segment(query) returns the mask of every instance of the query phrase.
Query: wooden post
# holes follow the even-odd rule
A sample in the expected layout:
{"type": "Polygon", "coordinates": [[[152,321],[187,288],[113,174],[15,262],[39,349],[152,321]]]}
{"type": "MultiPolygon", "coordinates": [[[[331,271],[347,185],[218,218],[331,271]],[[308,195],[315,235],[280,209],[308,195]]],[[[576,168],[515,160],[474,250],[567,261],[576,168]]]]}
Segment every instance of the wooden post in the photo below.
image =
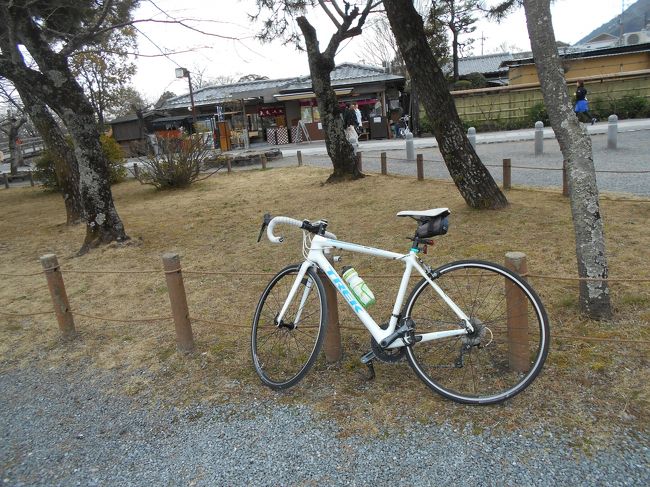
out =
{"type": "Polygon", "coordinates": [[[47,254],[40,257],[40,261],[44,270],[57,319],[60,332],[64,338],[68,339],[74,337],[76,332],[73,318],[64,284],[63,278],[59,266],[56,254],[47,254]]]}
{"type": "Polygon", "coordinates": [[[417,154],[416,158],[417,174],[417,179],[420,181],[424,180],[423,154],[417,154]]]}
{"type": "Polygon", "coordinates": [[[363,170],[362,167],[362,152],[357,152],[356,156],[357,162],[357,167],[360,174],[363,170]]]}
{"type": "Polygon", "coordinates": [[[139,180],[139,168],[137,163],[134,163],[133,165],[133,169],[134,177],[139,180]]]}
{"type": "Polygon", "coordinates": [[[338,314],[337,291],[328,278],[323,273],[319,273],[325,289],[325,296],[328,310],[326,335],[324,339],[323,348],[327,362],[331,363],[339,361],[342,357],[342,349],[339,318],[338,314]]]}
{"type": "MultiPolygon", "coordinates": [[[[512,370],[519,372],[527,372],[530,367],[530,362],[528,336],[528,309],[526,296],[508,280],[505,284],[507,315],[507,325],[508,347],[509,365],[512,370]]],[[[505,254],[505,266],[509,269],[514,271],[520,275],[524,275],[528,272],[525,254],[520,252],[509,252],[505,254]]]]}
{"type": "Polygon", "coordinates": [[[507,158],[508,159],[503,159],[503,190],[507,190],[511,189],[511,159],[507,158]]]}
{"type": "Polygon", "coordinates": [[[3,181],[6,189],[9,189],[9,183],[7,173],[4,173],[3,176],[3,181]]]}
{"type": "Polygon", "coordinates": [[[232,171],[232,163],[230,159],[227,159],[226,163],[227,167],[227,173],[229,173],[229,175],[232,171]]]}
{"type": "Polygon", "coordinates": [[[267,166],[267,158],[265,154],[261,154],[260,157],[260,159],[263,171],[264,170],[266,170],[267,166]]]}
{"type": "Polygon", "coordinates": [[[31,188],[32,187],[34,187],[34,183],[33,174],[31,170],[29,171],[28,172],[28,176],[31,188]]]}
{"type": "Polygon", "coordinates": [[[567,166],[567,162],[565,159],[563,162],[562,177],[563,175],[563,186],[562,195],[568,197],[569,195],[568,179],[567,166]]]}
{"type": "Polygon", "coordinates": [[[387,156],[386,152],[382,152],[380,156],[381,158],[381,174],[383,175],[387,175],[387,156]]]}
{"type": "Polygon", "coordinates": [[[177,349],[184,352],[191,352],[194,348],[194,343],[186,296],[183,281],[179,255],[175,253],[165,253],[162,257],[173,317],[175,325],[177,349]]]}
{"type": "Polygon", "coordinates": [[[302,166],[303,164],[302,153],[299,149],[296,154],[297,154],[298,166],[302,166]]]}

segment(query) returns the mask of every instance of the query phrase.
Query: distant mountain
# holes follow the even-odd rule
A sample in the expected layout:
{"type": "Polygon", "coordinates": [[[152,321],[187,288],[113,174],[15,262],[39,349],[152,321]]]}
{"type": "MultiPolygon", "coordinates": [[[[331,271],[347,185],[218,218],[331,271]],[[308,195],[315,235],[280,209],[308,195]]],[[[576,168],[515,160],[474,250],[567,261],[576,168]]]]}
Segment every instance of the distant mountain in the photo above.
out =
{"type": "MultiPolygon", "coordinates": [[[[637,32],[641,30],[645,27],[646,19],[650,22],[650,0],[639,0],[623,11],[623,21],[624,33],[633,32],[637,32]]],[[[608,22],[602,25],[598,28],[594,30],[575,44],[582,44],[599,35],[605,33],[619,37],[620,35],[620,14],[608,22]]]]}

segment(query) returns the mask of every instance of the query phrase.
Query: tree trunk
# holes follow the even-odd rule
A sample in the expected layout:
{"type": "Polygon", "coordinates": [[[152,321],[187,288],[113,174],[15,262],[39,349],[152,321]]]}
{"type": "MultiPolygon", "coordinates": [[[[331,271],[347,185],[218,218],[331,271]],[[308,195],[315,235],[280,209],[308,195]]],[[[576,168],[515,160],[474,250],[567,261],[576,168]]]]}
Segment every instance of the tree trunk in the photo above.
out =
{"type": "Polygon", "coordinates": [[[325,135],[325,143],[328,154],[332,162],[334,170],[327,182],[334,182],[349,179],[357,179],[365,176],[359,171],[353,146],[349,143],[345,134],[344,123],[335,93],[331,86],[331,73],[335,67],[334,59],[320,52],[316,32],[312,25],[303,17],[298,17],[297,22],[305,38],[313,90],[316,96],[321,117],[321,121],[325,135]]]}
{"type": "Polygon", "coordinates": [[[73,140],[74,150],[79,169],[79,191],[86,228],[86,236],[79,253],[83,253],[101,244],[128,239],[120,218],[115,208],[110,187],[108,163],[100,144],[100,136],[94,112],[83,91],[72,75],[65,56],[54,51],[44,40],[27,15],[27,11],[11,7],[7,10],[1,10],[0,22],[11,23],[11,31],[16,37],[0,37],[0,43],[4,56],[0,60],[0,73],[15,84],[28,87],[33,96],[54,110],[66,126],[73,140]],[[38,65],[40,72],[30,68],[25,64],[22,54],[18,48],[19,43],[24,46],[38,65]],[[11,52],[11,57],[5,55],[11,52]]]}
{"type": "Polygon", "coordinates": [[[453,180],[467,204],[473,208],[484,209],[500,209],[508,205],[507,200],[481,161],[467,138],[445,78],[427,43],[422,19],[413,6],[412,2],[404,2],[400,0],[384,0],[384,5],[394,34],[420,101],[432,123],[442,156],[453,180]]]}
{"type": "Polygon", "coordinates": [[[458,32],[452,30],[452,50],[453,72],[453,78],[454,82],[459,81],[459,55],[458,51],[459,47],[458,46],[458,32]]]}
{"type": "Polygon", "coordinates": [[[46,76],[27,68],[20,68],[14,65],[10,71],[1,73],[15,84],[30,85],[33,96],[49,105],[64,122],[73,140],[74,150],[79,169],[79,192],[84,212],[84,218],[86,225],[86,236],[79,253],[85,253],[91,248],[113,241],[122,241],[130,238],[126,235],[123,225],[114,205],[109,180],[108,162],[102,150],[99,139],[99,133],[92,108],[78,85],[68,70],[57,68],[56,60],[52,60],[46,76]]]}
{"type": "Polygon", "coordinates": [[[19,152],[21,148],[20,148],[16,142],[18,131],[13,122],[9,129],[8,134],[8,146],[11,159],[10,166],[10,175],[17,175],[20,158],[19,152]]]}
{"type": "Polygon", "coordinates": [[[0,74],[16,84],[29,87],[33,96],[53,109],[65,124],[73,140],[74,150],[79,169],[79,192],[83,208],[86,227],[86,236],[79,253],[85,253],[91,248],[101,244],[128,239],[120,218],[115,208],[110,187],[108,163],[100,144],[100,134],[92,107],[71,72],[65,55],[54,51],[42,36],[37,26],[33,23],[28,10],[9,5],[0,8],[0,22],[9,25],[8,35],[0,36],[0,45],[3,54],[0,58],[0,74]],[[17,48],[21,43],[37,64],[40,71],[29,68],[25,63],[22,52],[17,48]]]}
{"type": "Polygon", "coordinates": [[[87,227],[85,240],[81,249],[82,253],[93,247],[115,241],[123,241],[129,238],[126,234],[120,218],[114,205],[110,184],[110,178],[108,162],[103,152],[100,142],[100,135],[92,108],[86,100],[81,89],[72,78],[68,78],[66,83],[58,88],[64,98],[68,102],[64,104],[60,102],[55,109],[64,122],[73,139],[75,155],[79,165],[79,189],[84,209],[84,215],[87,227]]]}
{"type": "Polygon", "coordinates": [[[20,127],[27,121],[24,117],[19,120],[11,117],[8,120],[8,129],[0,129],[8,136],[8,147],[11,161],[10,164],[10,175],[18,175],[18,167],[24,165],[23,159],[22,148],[17,142],[20,127]]]}
{"type": "MultiPolygon", "coordinates": [[[[531,46],[549,119],[558,141],[564,158],[567,162],[568,181],[575,236],[578,273],[581,278],[603,279],[607,278],[608,272],[604,238],[603,223],[599,208],[598,192],[590,138],[576,117],[568,94],[563,70],[557,50],[550,9],[550,0],[523,0],[531,46]]],[[[611,305],[608,285],[606,281],[580,281],[580,304],[582,311],[595,319],[606,319],[611,317],[611,305]]]]}
{"type": "Polygon", "coordinates": [[[83,208],[79,190],[79,171],[78,164],[72,149],[66,140],[59,126],[50,112],[45,105],[32,95],[31,90],[16,84],[17,90],[24,104],[25,109],[43,139],[48,150],[52,153],[55,164],[55,172],[59,189],[64,200],[68,226],[80,223],[83,218],[83,208]]]}

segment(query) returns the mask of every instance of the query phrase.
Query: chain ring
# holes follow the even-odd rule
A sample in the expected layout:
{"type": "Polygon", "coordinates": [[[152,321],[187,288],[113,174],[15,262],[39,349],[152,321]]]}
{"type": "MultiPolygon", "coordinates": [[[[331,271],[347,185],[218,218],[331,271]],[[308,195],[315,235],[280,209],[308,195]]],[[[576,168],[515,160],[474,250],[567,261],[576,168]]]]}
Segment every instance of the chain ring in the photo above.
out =
{"type": "MultiPolygon", "coordinates": [[[[405,347],[396,348],[392,349],[384,349],[377,343],[375,339],[371,337],[371,348],[377,358],[381,361],[387,363],[396,363],[402,361],[404,357],[406,352],[405,347]]],[[[379,326],[384,330],[388,328],[388,323],[384,323],[379,326]]]]}

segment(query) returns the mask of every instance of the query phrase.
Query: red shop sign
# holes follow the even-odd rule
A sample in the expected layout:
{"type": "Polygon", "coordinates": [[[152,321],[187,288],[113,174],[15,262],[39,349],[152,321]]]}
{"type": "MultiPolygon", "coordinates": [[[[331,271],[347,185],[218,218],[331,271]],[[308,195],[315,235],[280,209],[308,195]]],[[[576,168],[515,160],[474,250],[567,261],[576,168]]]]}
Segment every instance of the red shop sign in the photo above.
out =
{"type": "Polygon", "coordinates": [[[283,116],[285,113],[284,107],[261,107],[259,110],[259,115],[262,117],[283,116]]]}

